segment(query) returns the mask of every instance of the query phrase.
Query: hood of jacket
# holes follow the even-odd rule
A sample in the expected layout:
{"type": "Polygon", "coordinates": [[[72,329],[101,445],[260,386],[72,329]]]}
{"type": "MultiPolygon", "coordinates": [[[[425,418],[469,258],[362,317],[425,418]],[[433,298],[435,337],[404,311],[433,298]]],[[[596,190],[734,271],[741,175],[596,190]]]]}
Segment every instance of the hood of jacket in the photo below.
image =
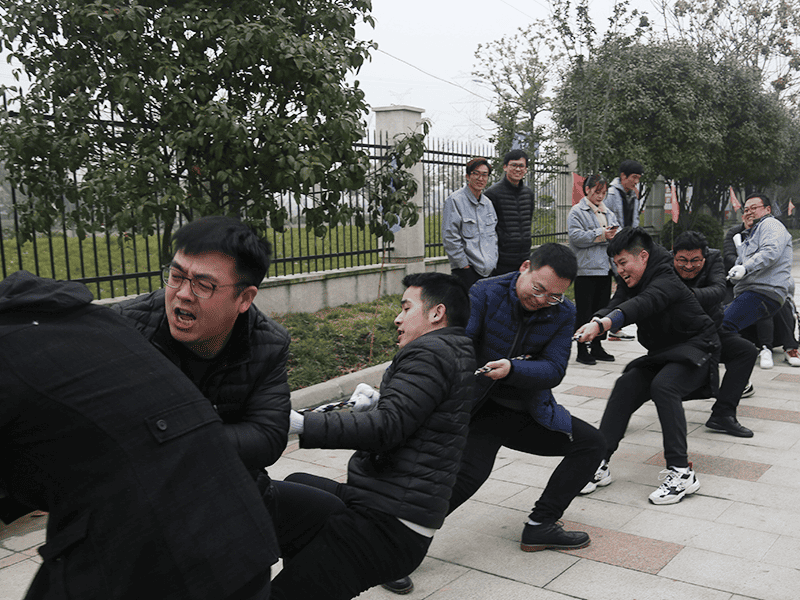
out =
{"type": "Polygon", "coordinates": [[[86,286],[80,283],[68,281],[60,281],[38,277],[27,271],[21,270],[10,275],[0,282],[0,314],[19,312],[34,312],[42,314],[57,314],[87,305],[92,302],[93,296],[86,286]]]}

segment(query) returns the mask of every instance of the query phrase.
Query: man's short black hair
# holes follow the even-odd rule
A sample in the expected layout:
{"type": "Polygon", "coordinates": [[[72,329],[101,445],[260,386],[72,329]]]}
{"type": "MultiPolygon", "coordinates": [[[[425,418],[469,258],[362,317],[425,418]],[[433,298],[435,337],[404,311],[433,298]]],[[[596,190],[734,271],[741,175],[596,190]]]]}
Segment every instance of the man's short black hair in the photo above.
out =
{"type": "Polygon", "coordinates": [[[527,166],[529,159],[528,155],[523,150],[519,149],[514,149],[505,154],[503,161],[503,166],[506,166],[510,162],[514,160],[525,159],[526,165],[527,166]]]}
{"type": "Polygon", "coordinates": [[[763,206],[766,208],[771,208],[772,204],[770,199],[768,195],[764,193],[758,192],[760,193],[753,193],[749,194],[745,200],[745,204],[749,199],[758,198],[762,200],[763,206]]]}
{"type": "Polygon", "coordinates": [[[702,255],[706,257],[708,253],[708,242],[705,236],[699,232],[690,230],[682,233],[676,238],[673,244],[673,253],[683,250],[689,251],[699,249],[702,251],[702,255]]]}
{"type": "Polygon", "coordinates": [[[633,174],[643,175],[643,166],[637,161],[630,159],[625,159],[620,165],[619,172],[627,177],[633,174]]]}
{"type": "Polygon", "coordinates": [[[608,256],[612,258],[625,251],[637,256],[641,250],[645,250],[651,254],[653,247],[653,242],[651,237],[645,230],[640,227],[634,227],[626,226],[617,232],[614,237],[610,240],[607,250],[608,256]]]}
{"type": "Polygon", "coordinates": [[[489,171],[490,175],[493,169],[487,158],[481,157],[475,157],[468,161],[466,165],[466,174],[469,175],[477,168],[482,165],[486,165],[489,171]]]}
{"type": "Polygon", "coordinates": [[[224,216],[207,216],[190,222],[182,227],[174,234],[173,245],[173,253],[180,251],[186,254],[193,255],[209,252],[219,252],[234,259],[237,272],[243,285],[258,287],[264,278],[271,260],[271,246],[269,242],[259,237],[254,230],[237,219],[224,216]]]}
{"type": "Polygon", "coordinates": [[[550,242],[539,246],[532,251],[529,258],[531,271],[547,266],[551,267],[559,278],[567,279],[573,282],[577,274],[577,259],[573,251],[568,247],[564,245],[550,242]]]}
{"type": "Polygon", "coordinates": [[[406,274],[401,283],[406,287],[421,287],[421,298],[426,309],[431,308],[439,304],[444,305],[448,326],[466,327],[470,314],[470,306],[468,290],[466,286],[459,278],[450,274],[432,272],[406,274]]]}

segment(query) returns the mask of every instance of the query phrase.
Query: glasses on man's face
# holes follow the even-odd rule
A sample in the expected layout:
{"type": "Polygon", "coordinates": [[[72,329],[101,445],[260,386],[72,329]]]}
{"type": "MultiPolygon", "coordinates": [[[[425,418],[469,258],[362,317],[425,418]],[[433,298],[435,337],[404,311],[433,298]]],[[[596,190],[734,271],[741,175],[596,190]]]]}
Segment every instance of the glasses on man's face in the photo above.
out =
{"type": "Polygon", "coordinates": [[[556,305],[562,303],[564,300],[564,294],[555,295],[557,294],[549,294],[543,289],[539,287],[534,283],[531,288],[532,290],[532,295],[536,298],[540,298],[544,297],[547,304],[552,305],[556,305]]]}
{"type": "Polygon", "coordinates": [[[487,171],[473,171],[471,174],[473,177],[481,179],[484,178],[488,178],[489,176],[489,172],[487,171]]]}
{"type": "Polygon", "coordinates": [[[694,258],[690,260],[682,257],[674,259],[676,263],[682,266],[689,264],[693,267],[700,265],[704,260],[704,258],[694,258]]]}
{"type": "Polygon", "coordinates": [[[212,297],[217,288],[240,286],[244,284],[240,283],[218,285],[202,278],[190,278],[183,274],[177,269],[171,266],[166,266],[162,272],[162,278],[166,286],[175,289],[180,289],[184,281],[189,281],[192,293],[197,297],[203,299],[207,299],[212,297]]]}
{"type": "Polygon", "coordinates": [[[763,203],[762,205],[755,205],[745,206],[743,213],[752,213],[759,209],[764,208],[764,207],[763,203]]]}
{"type": "Polygon", "coordinates": [[[516,170],[527,170],[527,164],[523,163],[508,163],[508,168],[516,170]]]}

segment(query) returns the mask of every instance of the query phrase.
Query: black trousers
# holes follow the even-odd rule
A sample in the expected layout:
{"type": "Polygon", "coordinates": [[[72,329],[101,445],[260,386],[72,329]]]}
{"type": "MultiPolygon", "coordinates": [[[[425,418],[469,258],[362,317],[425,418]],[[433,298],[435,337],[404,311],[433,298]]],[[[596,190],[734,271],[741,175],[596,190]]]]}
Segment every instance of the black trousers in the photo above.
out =
{"type": "Polygon", "coordinates": [[[766,346],[770,348],[782,346],[786,350],[799,348],[795,332],[794,304],[788,299],[773,316],[758,321],[753,325],[743,330],[742,335],[756,344],[759,348],[766,346]]]}
{"type": "Polygon", "coordinates": [[[607,445],[606,459],[610,459],[624,436],[631,416],[648,400],[652,399],[655,403],[662,431],[665,458],[667,466],[680,467],[688,467],[687,436],[687,428],[682,399],[705,384],[708,377],[708,369],[704,366],[699,368],[688,364],[671,362],[661,365],[648,364],[630,368],[617,379],[610,396],[600,424],[600,431],[604,434],[607,445]]]}
{"type": "Polygon", "coordinates": [[[319,488],[291,481],[272,480],[270,486],[265,489],[264,480],[260,478],[259,484],[265,504],[272,517],[275,531],[284,561],[291,559],[317,535],[331,515],[344,511],[346,507],[342,500],[334,494],[319,488]]]}
{"type": "Polygon", "coordinates": [[[465,284],[467,288],[470,288],[474,283],[483,278],[482,276],[475,271],[475,269],[470,267],[471,268],[453,269],[452,268],[451,273],[458,278],[465,284]]]}
{"type": "MultiPolygon", "coordinates": [[[[350,506],[343,511],[330,515],[316,536],[301,549],[272,581],[272,600],[347,600],[374,586],[406,576],[420,564],[426,555],[431,539],[414,532],[394,516],[362,506],[350,506]]],[[[288,476],[287,481],[316,487],[338,496],[344,494],[346,486],[329,479],[301,473],[288,476]]]]}
{"type": "Polygon", "coordinates": [[[758,351],[755,345],[737,333],[730,332],[721,328],[718,332],[721,344],[720,362],[725,364],[725,373],[722,379],[717,399],[712,407],[712,416],[722,417],[727,416],[736,416],[736,412],[742,393],[748,382],[754,366],[758,351]]]}
{"type": "MultiPolygon", "coordinates": [[[[575,326],[576,330],[590,320],[596,311],[608,305],[611,295],[611,278],[609,274],[602,276],[577,276],[574,281],[574,289],[576,312],[576,319],[575,326]]],[[[597,339],[605,339],[606,334],[604,334],[597,339]]]]}
{"type": "Polygon", "coordinates": [[[593,475],[604,455],[605,443],[602,435],[596,428],[577,418],[572,417],[572,440],[566,434],[550,430],[540,425],[528,414],[506,408],[489,400],[472,419],[466,446],[450,504],[450,513],[473,495],[490,476],[497,453],[502,446],[535,455],[564,457],[551,476],[541,496],[536,502],[529,519],[544,523],[551,523],[558,520],[571,502],[593,475]]]}

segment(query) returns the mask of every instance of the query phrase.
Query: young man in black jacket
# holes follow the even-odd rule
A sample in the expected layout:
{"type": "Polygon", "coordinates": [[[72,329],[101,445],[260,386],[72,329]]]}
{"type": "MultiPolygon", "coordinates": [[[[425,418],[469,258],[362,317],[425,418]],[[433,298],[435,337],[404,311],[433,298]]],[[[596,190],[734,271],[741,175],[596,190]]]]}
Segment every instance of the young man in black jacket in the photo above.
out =
{"type": "Polygon", "coordinates": [[[753,432],[739,423],[736,417],[737,407],[749,380],[758,351],[754,345],[737,333],[721,328],[723,313],[722,303],[726,290],[726,279],[722,256],[719,250],[709,248],[706,238],[700,232],[686,231],[677,237],[673,245],[673,262],[675,271],[695,296],[707,314],[714,320],[721,343],[720,362],[724,363],[726,368],[711,415],[705,425],[711,429],[739,437],[753,437],[753,432]]]}
{"type": "Polygon", "coordinates": [[[273,582],[273,600],[348,599],[375,585],[409,574],[422,562],[435,531],[444,523],[466,440],[471,404],[475,362],[474,348],[464,329],[469,317],[469,301],[466,288],[455,276],[438,273],[421,273],[405,276],[401,313],[396,317],[399,350],[383,377],[379,394],[370,395],[373,405],[357,412],[292,413],[292,432],[299,433],[302,448],[350,448],[356,450],[349,462],[347,484],[305,474],[294,474],[288,480],[319,486],[344,500],[347,510],[331,516],[317,536],[290,559],[273,582]]]}
{"type": "Polygon", "coordinates": [[[633,413],[649,399],[655,403],[661,427],[667,468],[662,473],[663,483],[648,497],[653,504],[673,504],[699,489],[700,484],[688,460],[686,420],[682,404],[683,399],[705,386],[711,387],[709,395],[716,395],[720,343],[714,322],[704,311],[692,292],[683,284],[674,271],[670,252],[655,244],[644,229],[625,227],[610,242],[608,252],[617,267],[617,289],[608,306],[576,331],[576,336],[580,342],[590,341],[605,331],[632,323],[637,323],[639,341],[648,350],[648,354],[629,363],[613,388],[601,421],[600,430],[605,436],[608,450],[605,459],[582,493],[588,493],[611,482],[608,461],[618,447],[633,413]]]}

